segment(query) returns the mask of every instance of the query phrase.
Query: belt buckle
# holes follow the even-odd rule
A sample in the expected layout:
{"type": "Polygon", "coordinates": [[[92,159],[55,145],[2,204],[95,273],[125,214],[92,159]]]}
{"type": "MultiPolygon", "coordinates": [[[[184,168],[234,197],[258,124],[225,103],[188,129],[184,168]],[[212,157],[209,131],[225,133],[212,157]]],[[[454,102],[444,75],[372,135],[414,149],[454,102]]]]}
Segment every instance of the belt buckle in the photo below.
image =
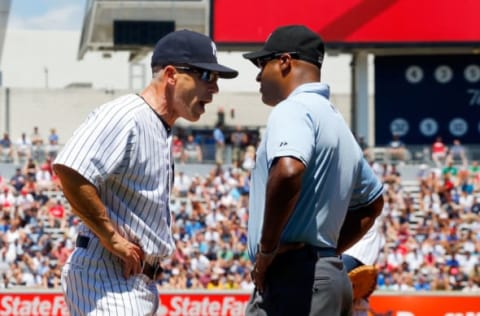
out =
{"type": "Polygon", "coordinates": [[[158,279],[159,275],[163,270],[160,265],[160,263],[159,265],[158,263],[153,266],[152,265],[153,270],[153,274],[152,276],[153,280],[157,281],[156,280],[158,279]]]}
{"type": "Polygon", "coordinates": [[[145,274],[153,280],[156,281],[159,276],[160,273],[163,272],[163,269],[159,263],[154,264],[154,265],[146,263],[144,267],[144,274],[145,274]]]}

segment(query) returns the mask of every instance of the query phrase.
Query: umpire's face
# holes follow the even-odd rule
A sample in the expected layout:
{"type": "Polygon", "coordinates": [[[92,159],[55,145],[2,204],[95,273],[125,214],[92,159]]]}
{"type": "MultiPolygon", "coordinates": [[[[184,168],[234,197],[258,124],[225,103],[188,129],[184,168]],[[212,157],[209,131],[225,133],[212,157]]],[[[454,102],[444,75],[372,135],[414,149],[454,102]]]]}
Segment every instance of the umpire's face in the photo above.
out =
{"type": "Polygon", "coordinates": [[[176,71],[175,76],[174,110],[178,116],[190,121],[197,121],[204,112],[206,104],[212,102],[213,94],[217,93],[219,89],[217,84],[218,74],[205,70],[188,66],[174,66],[176,71]]]}

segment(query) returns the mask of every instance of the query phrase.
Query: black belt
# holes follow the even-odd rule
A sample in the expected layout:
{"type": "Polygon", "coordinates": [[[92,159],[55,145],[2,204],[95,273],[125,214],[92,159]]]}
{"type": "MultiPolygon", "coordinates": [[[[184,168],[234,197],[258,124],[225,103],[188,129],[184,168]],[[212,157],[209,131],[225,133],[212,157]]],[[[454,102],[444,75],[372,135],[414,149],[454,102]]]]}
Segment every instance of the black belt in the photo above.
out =
{"type": "Polygon", "coordinates": [[[329,247],[321,247],[309,245],[306,247],[312,249],[309,251],[313,251],[315,255],[316,254],[318,258],[327,257],[338,257],[337,251],[335,248],[329,247]]]}
{"type": "MultiPolygon", "coordinates": [[[[152,280],[156,280],[160,277],[162,272],[163,272],[163,268],[158,264],[156,265],[152,265],[148,263],[145,262],[143,266],[142,274],[143,274],[147,276],[152,280]]],[[[76,241],[76,247],[87,249],[89,244],[90,239],[91,238],[86,236],[78,235],[76,241]]]]}
{"type": "Polygon", "coordinates": [[[331,257],[338,257],[336,249],[331,247],[319,247],[304,243],[295,242],[293,243],[284,243],[280,244],[278,251],[278,255],[288,254],[294,252],[305,252],[309,253],[318,258],[331,257]]]}

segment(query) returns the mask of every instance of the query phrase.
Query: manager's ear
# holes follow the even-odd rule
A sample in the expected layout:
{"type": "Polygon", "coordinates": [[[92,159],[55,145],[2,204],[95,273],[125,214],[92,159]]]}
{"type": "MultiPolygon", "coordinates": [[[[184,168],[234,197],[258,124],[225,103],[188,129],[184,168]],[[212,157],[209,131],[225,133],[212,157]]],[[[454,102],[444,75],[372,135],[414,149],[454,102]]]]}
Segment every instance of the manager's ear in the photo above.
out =
{"type": "Polygon", "coordinates": [[[168,65],[163,68],[163,76],[168,84],[175,84],[177,71],[174,66],[170,65],[168,65]]]}
{"type": "Polygon", "coordinates": [[[153,80],[159,81],[164,81],[168,83],[169,84],[174,84],[176,79],[175,76],[177,72],[174,66],[170,65],[166,65],[168,66],[154,66],[152,69],[153,76],[153,80]]]}

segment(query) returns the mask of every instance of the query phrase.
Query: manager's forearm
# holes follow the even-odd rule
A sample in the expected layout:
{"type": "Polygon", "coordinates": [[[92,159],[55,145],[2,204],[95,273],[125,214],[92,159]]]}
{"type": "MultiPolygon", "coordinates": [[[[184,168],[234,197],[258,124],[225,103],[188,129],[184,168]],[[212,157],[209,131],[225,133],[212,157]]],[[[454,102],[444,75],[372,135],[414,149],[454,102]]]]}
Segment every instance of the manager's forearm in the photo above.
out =
{"type": "Polygon", "coordinates": [[[61,182],[64,194],[71,206],[74,213],[79,216],[85,225],[90,228],[99,239],[104,240],[109,240],[115,234],[115,230],[108,216],[104,205],[98,195],[96,187],[74,170],[66,166],[59,164],[55,164],[54,169],[61,182]]]}

